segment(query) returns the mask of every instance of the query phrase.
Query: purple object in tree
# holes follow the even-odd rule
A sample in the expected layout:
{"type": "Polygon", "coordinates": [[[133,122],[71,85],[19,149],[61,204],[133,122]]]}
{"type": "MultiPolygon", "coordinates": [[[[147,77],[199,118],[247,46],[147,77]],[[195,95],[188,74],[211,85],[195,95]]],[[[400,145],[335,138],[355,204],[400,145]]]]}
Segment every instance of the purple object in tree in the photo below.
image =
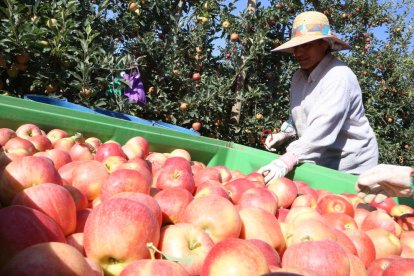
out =
{"type": "Polygon", "coordinates": [[[131,74],[123,73],[121,73],[121,75],[124,79],[130,83],[130,86],[124,90],[124,94],[128,97],[131,102],[142,104],[146,104],[147,101],[145,93],[144,86],[140,77],[140,73],[138,68],[137,68],[133,70],[132,70],[131,74]]]}

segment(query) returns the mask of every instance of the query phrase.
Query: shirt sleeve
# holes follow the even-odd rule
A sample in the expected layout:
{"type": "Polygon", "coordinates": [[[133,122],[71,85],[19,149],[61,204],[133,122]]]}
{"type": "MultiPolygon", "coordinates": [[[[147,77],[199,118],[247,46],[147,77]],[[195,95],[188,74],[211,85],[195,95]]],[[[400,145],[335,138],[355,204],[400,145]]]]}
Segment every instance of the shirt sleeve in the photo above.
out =
{"type": "Polygon", "coordinates": [[[352,80],[342,74],[337,73],[332,77],[326,76],[319,90],[313,106],[310,110],[305,123],[306,127],[300,138],[293,142],[287,147],[287,151],[294,153],[298,157],[299,161],[311,160],[320,157],[326,147],[334,144],[343,126],[350,108],[350,86],[348,82],[352,80]]]}

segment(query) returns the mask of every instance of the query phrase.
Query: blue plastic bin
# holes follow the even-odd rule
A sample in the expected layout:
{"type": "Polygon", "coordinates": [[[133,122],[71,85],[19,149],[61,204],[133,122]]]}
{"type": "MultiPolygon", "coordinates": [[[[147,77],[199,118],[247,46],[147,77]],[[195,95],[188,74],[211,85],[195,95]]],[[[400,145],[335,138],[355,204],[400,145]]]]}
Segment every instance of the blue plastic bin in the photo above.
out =
{"type": "Polygon", "coordinates": [[[68,108],[85,112],[91,113],[95,113],[94,110],[88,108],[81,105],[72,103],[68,101],[67,100],[66,98],[62,99],[53,98],[51,97],[32,94],[28,94],[24,96],[24,99],[31,100],[38,102],[49,104],[61,107],[68,108]]]}

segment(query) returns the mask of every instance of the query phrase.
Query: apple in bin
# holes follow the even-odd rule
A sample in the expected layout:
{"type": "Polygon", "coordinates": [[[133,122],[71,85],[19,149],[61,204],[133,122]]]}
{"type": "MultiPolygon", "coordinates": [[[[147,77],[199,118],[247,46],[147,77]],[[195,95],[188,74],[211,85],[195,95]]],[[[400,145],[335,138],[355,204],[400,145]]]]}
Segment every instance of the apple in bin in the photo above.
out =
{"type": "Polygon", "coordinates": [[[135,136],[131,138],[121,147],[123,151],[126,155],[128,159],[139,158],[145,159],[148,155],[149,153],[149,144],[147,140],[143,137],[139,136],[135,136]]]}
{"type": "Polygon", "coordinates": [[[156,152],[152,152],[144,159],[151,163],[151,167],[152,173],[154,175],[164,164],[167,159],[167,156],[163,153],[156,152]]]}
{"type": "Polygon", "coordinates": [[[50,217],[61,227],[64,234],[66,236],[74,232],[76,227],[76,206],[72,196],[71,196],[70,192],[61,185],[50,183],[43,183],[43,184],[30,187],[23,190],[15,196],[12,202],[13,205],[21,205],[41,211],[50,217]]]}
{"type": "Polygon", "coordinates": [[[183,188],[177,187],[169,188],[160,191],[154,195],[154,199],[158,202],[162,212],[162,220],[163,224],[174,224],[178,223],[187,206],[194,198],[192,194],[187,190],[183,188]]]}
{"type": "Polygon", "coordinates": [[[82,232],[77,232],[66,236],[67,243],[77,249],[82,255],[86,257],[86,254],[84,249],[83,240],[84,233],[82,232]]]}
{"type": "Polygon", "coordinates": [[[386,211],[389,215],[390,213],[392,208],[397,205],[393,198],[391,197],[389,197],[387,198],[381,202],[378,203],[374,201],[373,201],[368,204],[377,208],[377,209],[381,209],[386,211]]]}
{"type": "Polygon", "coordinates": [[[259,239],[248,239],[247,241],[251,243],[261,250],[260,251],[265,255],[263,256],[265,256],[270,269],[272,270],[280,267],[281,265],[281,260],[280,256],[276,250],[276,249],[271,246],[271,245],[264,241],[259,239]]]}
{"type": "Polygon", "coordinates": [[[188,223],[176,223],[178,224],[164,226],[161,230],[160,242],[158,248],[166,256],[176,257],[178,261],[185,269],[189,275],[200,275],[202,265],[208,253],[214,245],[214,243],[207,233],[200,228],[188,223]],[[185,260],[191,260],[191,262],[185,262],[185,260]],[[179,259],[183,259],[182,263],[179,259]]]}
{"type": "Polygon", "coordinates": [[[413,275],[414,273],[414,259],[408,258],[397,258],[385,269],[382,275],[385,276],[395,276],[393,275],[406,276],[413,275]]]}
{"type": "Polygon", "coordinates": [[[322,215],[326,220],[328,224],[329,225],[333,228],[340,230],[353,229],[357,229],[358,227],[357,223],[356,222],[353,217],[350,216],[345,213],[327,213],[322,215]]]}
{"type": "MultiPolygon", "coordinates": [[[[218,185],[202,185],[204,186],[199,189],[198,187],[194,197],[196,198],[213,194],[221,196],[229,200],[230,200],[230,197],[226,189],[220,184],[218,185]]],[[[206,183],[208,182],[203,182],[206,183]]]]}
{"type": "Polygon", "coordinates": [[[242,227],[242,220],[235,206],[229,200],[217,195],[202,196],[204,197],[195,198],[188,204],[180,218],[179,222],[191,223],[204,229],[209,235],[215,243],[225,239],[239,237],[242,227]]]}
{"type": "Polygon", "coordinates": [[[59,171],[59,168],[68,163],[72,162],[71,156],[68,152],[58,149],[49,149],[47,150],[38,152],[33,155],[34,156],[41,156],[46,157],[52,160],[55,168],[59,171]]]}
{"type": "Polygon", "coordinates": [[[3,275],[92,275],[94,274],[90,266],[81,253],[75,248],[69,244],[57,242],[44,242],[46,243],[36,244],[26,248],[17,254],[1,271],[3,275]]]}
{"type": "Polygon", "coordinates": [[[366,231],[377,228],[381,228],[389,231],[398,237],[400,236],[402,230],[401,227],[386,211],[380,209],[371,212],[367,214],[361,225],[361,229],[365,231],[366,231]]]}
{"type": "Polygon", "coordinates": [[[402,250],[401,242],[396,236],[389,231],[381,228],[377,228],[369,230],[365,231],[365,232],[370,238],[373,242],[375,247],[376,253],[376,259],[393,255],[400,255],[402,250]]]}
{"type": "MultiPolygon", "coordinates": [[[[385,269],[393,262],[397,259],[401,257],[398,256],[390,256],[388,257],[380,258],[373,261],[369,266],[366,271],[368,276],[382,276],[385,269]]],[[[400,274],[396,274],[394,275],[398,275],[400,274]]]]}
{"type": "Polygon", "coordinates": [[[43,133],[39,126],[35,125],[36,124],[26,123],[28,124],[23,124],[18,127],[15,131],[16,135],[21,138],[27,139],[31,137],[39,135],[43,135],[43,133]]]}
{"type": "Polygon", "coordinates": [[[76,143],[70,148],[69,153],[71,157],[72,161],[87,160],[94,160],[95,149],[90,145],[86,143],[76,143]]]}
{"type": "Polygon", "coordinates": [[[0,201],[6,205],[10,204],[16,194],[23,190],[32,186],[44,183],[53,183],[61,185],[62,184],[62,180],[52,161],[48,158],[35,156],[27,156],[20,159],[10,162],[5,168],[0,177],[0,201]]]}
{"type": "Polygon", "coordinates": [[[87,257],[100,263],[105,273],[105,274],[118,275],[129,264],[140,259],[149,258],[150,254],[146,243],[152,243],[157,247],[160,235],[160,226],[153,212],[143,204],[131,199],[114,197],[100,204],[93,209],[86,222],[84,230],[84,246],[87,257]]]}
{"type": "Polygon", "coordinates": [[[227,191],[229,195],[231,200],[234,204],[238,204],[240,199],[245,192],[250,189],[256,187],[255,183],[243,177],[244,178],[240,178],[232,180],[231,180],[224,185],[224,187],[227,191]]]}
{"type": "Polygon", "coordinates": [[[100,145],[96,151],[95,156],[95,160],[99,161],[100,162],[104,161],[107,157],[112,156],[118,156],[123,157],[126,159],[128,158],[126,154],[124,152],[121,145],[115,142],[106,142],[101,145],[100,145]]]}
{"type": "Polygon", "coordinates": [[[84,193],[90,202],[99,196],[103,183],[105,182],[109,175],[106,169],[102,163],[98,161],[94,160],[86,160],[79,164],[73,169],[72,176],[72,185],[77,188],[83,193],[84,193]]]}
{"type": "MultiPolygon", "coordinates": [[[[185,189],[192,193],[195,191],[195,184],[193,176],[191,170],[190,166],[188,164],[188,168],[184,167],[180,165],[175,166],[175,165],[165,165],[160,170],[156,182],[155,187],[162,190],[168,188],[176,187],[180,187],[185,189]]],[[[177,156],[172,158],[178,158],[177,156]]],[[[169,160],[167,159],[166,163],[169,160]]],[[[187,162],[189,161],[184,160],[187,162]]]]}
{"type": "Polygon", "coordinates": [[[6,166],[11,161],[19,159],[25,156],[31,156],[36,153],[36,149],[32,143],[26,139],[24,139],[19,137],[16,137],[9,139],[5,144],[0,152],[0,170],[6,166]]]}
{"type": "Polygon", "coordinates": [[[133,262],[124,268],[119,276],[147,275],[160,275],[181,276],[189,276],[188,272],[185,270],[183,266],[176,262],[168,260],[160,259],[142,259],[133,262]]]}
{"type": "Polygon", "coordinates": [[[310,241],[298,243],[288,247],[282,257],[282,267],[295,267],[312,271],[322,276],[329,276],[333,275],[340,276],[350,276],[350,263],[346,252],[337,242],[330,240],[323,240],[321,241],[310,241]]]}
{"type": "Polygon", "coordinates": [[[353,243],[357,251],[357,256],[361,259],[364,264],[367,269],[371,263],[376,259],[376,253],[375,246],[373,242],[369,236],[363,230],[359,229],[348,229],[344,231],[343,231],[351,240],[353,243]]]}
{"type": "Polygon", "coordinates": [[[204,182],[209,181],[215,180],[216,181],[222,183],[222,179],[220,170],[213,167],[206,167],[200,169],[195,172],[194,173],[194,180],[195,184],[197,187],[203,184],[204,182]]]}
{"type": "Polygon", "coordinates": [[[72,161],[65,164],[61,166],[58,170],[58,172],[62,179],[63,183],[63,184],[72,185],[73,179],[73,172],[75,168],[79,165],[83,164],[90,161],[82,160],[84,161],[72,161]]]}
{"type": "Polygon", "coordinates": [[[113,155],[115,156],[109,156],[106,158],[101,162],[105,167],[107,169],[108,173],[111,173],[118,169],[120,166],[121,165],[128,162],[128,161],[125,157],[119,156],[113,155]]]}
{"type": "Polygon", "coordinates": [[[288,178],[284,177],[274,179],[268,183],[267,188],[270,190],[275,193],[278,199],[278,208],[289,208],[297,196],[298,194],[298,189],[296,185],[293,181],[288,178]]]}
{"type": "Polygon", "coordinates": [[[12,257],[25,248],[35,244],[49,242],[53,241],[65,243],[66,240],[62,230],[54,220],[45,214],[37,210],[25,206],[17,205],[11,206],[0,208],[0,268],[12,258],[12,257]]]}
{"type": "Polygon", "coordinates": [[[51,142],[47,136],[45,135],[35,135],[37,136],[28,137],[27,140],[29,140],[35,147],[38,152],[45,151],[53,148],[53,146],[51,142]]]}
{"type": "Polygon", "coordinates": [[[262,275],[270,272],[266,258],[260,249],[250,242],[246,240],[238,238],[227,238],[215,244],[206,257],[202,267],[201,275],[262,275]]]}
{"type": "Polygon", "coordinates": [[[0,128],[0,148],[6,144],[6,142],[12,138],[17,137],[17,135],[14,130],[13,130],[9,128],[0,128]]]}
{"type": "Polygon", "coordinates": [[[316,219],[310,218],[302,220],[293,227],[289,227],[288,232],[289,234],[286,242],[288,247],[302,242],[312,240],[312,241],[325,240],[332,240],[336,242],[337,238],[332,228],[323,221],[316,219]]]}
{"type": "Polygon", "coordinates": [[[354,208],[351,202],[345,197],[340,195],[334,194],[328,194],[324,196],[323,196],[318,199],[316,208],[321,214],[334,213],[344,213],[350,216],[350,217],[354,217],[354,208]]]}
{"type": "Polygon", "coordinates": [[[52,144],[54,147],[54,145],[59,139],[69,137],[69,134],[64,130],[56,128],[57,129],[53,129],[48,132],[47,132],[46,136],[48,137],[52,144]]]}
{"type": "Polygon", "coordinates": [[[84,228],[86,221],[90,214],[92,210],[91,208],[83,208],[85,209],[77,210],[76,215],[76,227],[74,233],[77,233],[84,232],[84,228]]]}

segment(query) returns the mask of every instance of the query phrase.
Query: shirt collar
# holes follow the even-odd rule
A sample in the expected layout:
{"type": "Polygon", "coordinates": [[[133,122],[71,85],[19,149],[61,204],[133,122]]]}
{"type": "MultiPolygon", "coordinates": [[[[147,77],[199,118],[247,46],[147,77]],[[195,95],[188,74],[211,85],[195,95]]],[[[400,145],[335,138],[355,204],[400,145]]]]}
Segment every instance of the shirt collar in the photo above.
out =
{"type": "Polygon", "coordinates": [[[307,81],[308,82],[314,82],[314,81],[319,79],[324,70],[327,66],[333,57],[332,54],[329,53],[325,55],[319,63],[314,69],[309,76],[302,70],[301,71],[304,77],[307,81]]]}

